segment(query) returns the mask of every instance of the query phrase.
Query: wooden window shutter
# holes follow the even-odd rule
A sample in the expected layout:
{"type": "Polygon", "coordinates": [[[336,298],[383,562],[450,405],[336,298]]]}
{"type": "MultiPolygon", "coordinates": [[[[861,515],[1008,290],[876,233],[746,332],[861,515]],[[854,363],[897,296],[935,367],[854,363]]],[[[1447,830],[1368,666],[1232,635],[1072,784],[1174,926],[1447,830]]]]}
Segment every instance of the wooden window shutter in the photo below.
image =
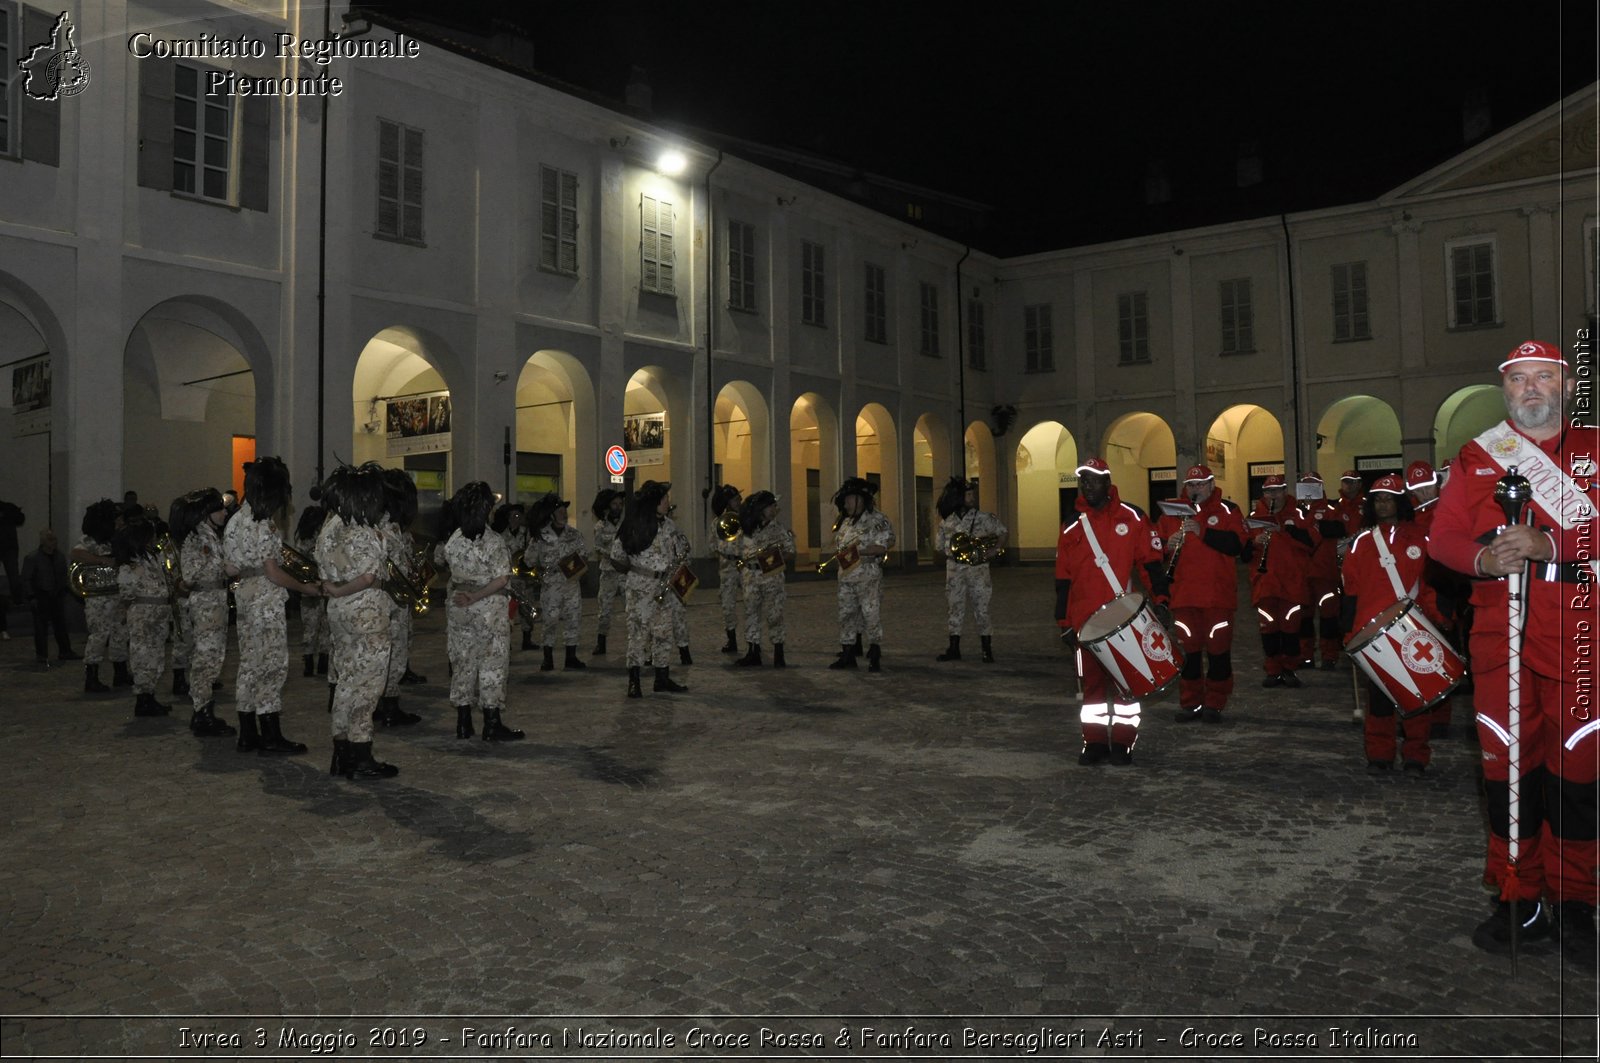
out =
{"type": "Polygon", "coordinates": [[[271,155],[271,105],[267,97],[244,97],[243,104],[239,186],[240,206],[244,209],[265,212],[269,210],[270,165],[271,155]]]}
{"type": "Polygon", "coordinates": [[[137,62],[139,82],[138,122],[139,150],[137,179],[139,186],[168,191],[172,189],[174,102],[174,61],[151,57],[137,62]]]}
{"type": "MultiPolygon", "coordinates": [[[[47,101],[32,99],[22,88],[22,77],[15,77],[12,90],[20,95],[20,141],[21,157],[27,161],[58,167],[60,154],[60,120],[63,101],[47,101]]],[[[22,7],[22,25],[21,46],[13,51],[25,57],[31,45],[49,40],[57,16],[31,7],[22,7]]]]}

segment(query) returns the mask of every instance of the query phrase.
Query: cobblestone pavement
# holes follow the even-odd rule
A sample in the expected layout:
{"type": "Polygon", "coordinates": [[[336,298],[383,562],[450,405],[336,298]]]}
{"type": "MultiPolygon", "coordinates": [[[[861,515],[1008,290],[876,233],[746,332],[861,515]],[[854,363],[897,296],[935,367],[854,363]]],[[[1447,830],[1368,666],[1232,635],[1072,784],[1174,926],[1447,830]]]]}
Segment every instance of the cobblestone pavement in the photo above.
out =
{"type": "MultiPolygon", "coordinates": [[[[884,672],[826,670],[836,642],[832,584],[791,583],[789,670],[731,668],[711,591],[691,603],[695,665],[671,670],[691,692],[626,701],[620,625],[608,656],[592,658],[593,602],[585,602],[584,671],[538,672],[540,653],[515,651],[507,722],[529,738],[503,746],[454,739],[440,614],[421,621],[412,663],[430,680],[401,699],[423,722],[378,733],[376,754],[401,766],[397,780],[357,784],[329,777],[325,683],[290,672],[284,730],[312,751],[289,759],[236,754],[231,740],[191,738],[181,705],[168,718],[133,718],[131,693],[86,697],[76,664],[36,672],[26,636],[0,644],[5,805],[0,994],[5,1056],[273,1054],[466,1055],[1019,1055],[1029,1030],[1038,1055],[1594,1056],[1596,985],[1547,943],[1526,946],[1517,972],[1469,943],[1489,901],[1478,884],[1483,836],[1466,706],[1426,778],[1367,775],[1351,716],[1349,671],[1309,675],[1303,691],[1262,690],[1254,623],[1242,609],[1238,693],[1223,726],[1173,723],[1170,693],[1149,707],[1133,767],[1081,767],[1069,661],[1053,637],[1049,570],[1011,567],[996,573],[996,664],[982,665],[970,631],[961,663],[934,663],[945,642],[942,575],[895,575],[886,582],[884,672]],[[200,1032],[244,1037],[240,1049],[193,1044],[200,1032]],[[619,1049],[595,1031],[635,1038],[619,1049]]],[[[232,719],[233,647],[218,713],[232,719]]]]}

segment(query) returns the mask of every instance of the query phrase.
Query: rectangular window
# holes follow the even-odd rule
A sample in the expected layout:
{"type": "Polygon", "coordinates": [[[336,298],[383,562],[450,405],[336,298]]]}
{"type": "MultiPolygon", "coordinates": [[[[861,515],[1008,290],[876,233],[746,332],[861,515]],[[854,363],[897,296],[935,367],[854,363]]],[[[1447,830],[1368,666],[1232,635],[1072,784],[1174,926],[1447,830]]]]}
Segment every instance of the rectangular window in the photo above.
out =
{"type": "Polygon", "coordinates": [[[981,301],[975,299],[968,302],[968,367],[981,371],[986,369],[986,342],[985,307],[981,301]]]}
{"type": "Polygon", "coordinates": [[[17,155],[16,132],[20,124],[17,120],[22,77],[13,58],[15,51],[13,44],[18,38],[17,10],[14,5],[0,0],[0,155],[17,155]]]}
{"type": "Polygon", "coordinates": [[[419,243],[423,242],[423,132],[394,122],[379,119],[377,212],[376,235],[419,243]]]}
{"type": "Polygon", "coordinates": [[[1491,240],[1447,244],[1450,278],[1450,327],[1468,327],[1494,324],[1498,323],[1495,284],[1494,244],[1491,240]]]}
{"type": "Polygon", "coordinates": [[[1249,353],[1255,350],[1253,335],[1253,313],[1251,295],[1251,280],[1247,278],[1221,281],[1220,289],[1221,354],[1249,353]]]}
{"type": "Polygon", "coordinates": [[[753,312],[757,311],[756,296],[756,281],[755,230],[753,225],[730,220],[728,255],[729,305],[731,309],[753,312]]]}
{"type": "Polygon", "coordinates": [[[1053,371],[1053,334],[1052,307],[1049,303],[1024,306],[1024,335],[1025,371],[1032,373],[1053,371]]]}
{"type": "Polygon", "coordinates": [[[577,175],[551,166],[541,166],[541,268],[568,275],[577,275],[577,175]]]}
{"type": "Polygon", "coordinates": [[[1118,299],[1119,364],[1135,364],[1148,363],[1150,359],[1148,330],[1147,293],[1141,292],[1119,294],[1118,299]]]}
{"type": "Polygon", "coordinates": [[[825,251],[822,245],[803,240],[802,248],[801,280],[802,322],[820,326],[826,324],[825,263],[825,251]]]}
{"type": "Polygon", "coordinates": [[[675,295],[673,232],[673,208],[670,202],[647,196],[641,196],[641,286],[644,291],[667,295],[675,295]]]}
{"type": "Polygon", "coordinates": [[[887,343],[887,299],[885,270],[880,266],[870,263],[864,263],[864,314],[865,330],[864,337],[868,342],[887,343]]]}
{"type": "Polygon", "coordinates": [[[1362,340],[1371,338],[1368,314],[1366,262],[1332,265],[1333,319],[1333,340],[1338,341],[1362,340]]]}
{"type": "Polygon", "coordinates": [[[234,111],[229,96],[210,94],[203,89],[209,73],[206,67],[176,64],[174,81],[173,191],[221,202],[230,202],[232,197],[231,178],[234,133],[233,126],[234,111]]]}
{"type": "Polygon", "coordinates": [[[940,356],[939,335],[938,291],[935,285],[924,282],[919,285],[920,289],[920,351],[923,355],[936,357],[940,356]]]}

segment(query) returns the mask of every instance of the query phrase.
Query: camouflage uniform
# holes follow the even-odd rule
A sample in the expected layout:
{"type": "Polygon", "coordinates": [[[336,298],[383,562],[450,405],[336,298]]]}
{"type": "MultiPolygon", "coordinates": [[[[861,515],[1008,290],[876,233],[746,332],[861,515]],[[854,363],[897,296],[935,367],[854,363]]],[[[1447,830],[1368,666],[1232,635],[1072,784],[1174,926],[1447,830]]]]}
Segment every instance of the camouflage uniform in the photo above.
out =
{"type": "Polygon", "coordinates": [[[767,573],[762,572],[757,556],[762,551],[772,547],[780,548],[787,560],[795,555],[794,533],[775,520],[751,535],[742,535],[735,543],[741,546],[744,564],[741,572],[745,605],[745,633],[747,642],[753,645],[761,643],[761,626],[765,623],[771,645],[786,642],[785,606],[786,602],[786,565],[767,573]]]}
{"type": "MultiPolygon", "coordinates": [[[[664,603],[670,619],[671,635],[674,645],[681,648],[687,648],[690,642],[685,601],[669,590],[664,603]]],[[[672,556],[667,573],[669,577],[690,559],[691,545],[687,536],[670,517],[662,517],[661,527],[670,537],[672,556]]],[[[661,659],[653,659],[654,666],[661,667],[666,663],[661,659]]]]}
{"type": "MultiPolygon", "coordinates": [[[[302,627],[302,655],[313,656],[328,653],[329,643],[326,600],[320,597],[302,596],[300,603],[302,627]]],[[[315,556],[316,540],[297,539],[294,544],[297,549],[308,556],[315,556]]]]}
{"type": "Polygon", "coordinates": [[[646,549],[635,555],[628,555],[620,541],[613,543],[612,558],[631,563],[632,567],[624,577],[628,630],[627,665],[631,668],[643,666],[647,658],[658,667],[665,667],[670,658],[672,623],[670,612],[663,599],[677,599],[666,583],[675,569],[671,522],[664,518],[655,537],[646,549]]]}
{"type": "Polygon", "coordinates": [[[504,708],[509,660],[509,630],[506,620],[507,603],[505,593],[491,594],[462,609],[454,604],[453,597],[456,590],[477,589],[511,572],[511,556],[501,535],[486,528],[477,540],[468,539],[457,529],[446,544],[446,556],[451,570],[450,601],[448,608],[448,640],[453,670],[450,683],[450,702],[457,707],[478,704],[481,709],[498,711],[504,708]]]}
{"type": "MultiPolygon", "coordinates": [[[[410,607],[403,607],[383,592],[383,598],[389,609],[388,633],[389,659],[383,693],[383,697],[398,697],[400,693],[400,681],[407,668],[413,629],[413,615],[410,607]]],[[[415,581],[417,575],[413,562],[413,548],[410,534],[404,531],[393,521],[385,520],[379,529],[386,557],[398,570],[415,581]]],[[[380,565],[377,571],[381,582],[386,570],[380,565]]]]}
{"type": "Polygon", "coordinates": [[[196,711],[212,700],[212,684],[219,677],[225,657],[228,622],[227,594],[220,535],[206,519],[186,537],[180,552],[183,579],[190,589],[184,604],[186,627],[190,633],[191,651],[188,658],[191,700],[196,711]]]}
{"type": "Polygon", "coordinates": [[[739,560],[745,555],[746,537],[742,533],[731,541],[724,541],[718,534],[713,541],[713,550],[718,560],[719,596],[724,630],[737,630],[737,604],[741,596],[746,599],[746,630],[750,627],[750,616],[754,608],[749,604],[748,593],[744,574],[739,565],[739,560]]]}
{"type": "Polygon", "coordinates": [[[141,556],[119,566],[117,572],[120,599],[127,609],[131,667],[136,695],[153,694],[164,669],[167,637],[170,629],[171,607],[161,562],[153,556],[141,556]]]}
{"type": "Polygon", "coordinates": [[[582,606],[581,573],[570,579],[561,572],[561,560],[575,553],[582,557],[586,548],[583,534],[569,523],[559,534],[552,526],[547,526],[529,549],[542,573],[540,605],[544,630],[544,648],[549,649],[562,645],[572,646],[578,643],[582,606]]]}
{"type": "Polygon", "coordinates": [[[282,537],[272,520],[254,520],[250,506],[244,506],[230,518],[223,535],[223,555],[226,563],[241,571],[240,582],[235,593],[239,663],[236,685],[237,711],[241,714],[271,714],[281,712],[283,686],[287,676],[288,646],[285,606],[289,592],[268,579],[263,568],[268,558],[276,562],[281,558],[282,537]]]}
{"type": "Polygon", "coordinates": [[[958,532],[976,538],[991,536],[1002,538],[1006,535],[1006,528],[994,514],[974,509],[962,514],[954,513],[943,519],[936,533],[935,551],[946,555],[946,570],[948,613],[948,634],[961,636],[966,610],[970,604],[979,635],[992,636],[990,609],[992,585],[989,563],[963,564],[950,557],[950,542],[958,532]]]}
{"type": "MultiPolygon", "coordinates": [[[[870,645],[881,643],[882,558],[862,556],[856,565],[847,571],[840,569],[838,576],[838,612],[841,644],[852,644],[860,633],[870,645]]],[[[896,540],[891,523],[881,511],[871,510],[853,519],[843,518],[834,533],[834,549],[836,553],[855,545],[859,547],[881,546],[891,550],[896,540]]]]}
{"type": "MultiPolygon", "coordinates": [[[[389,633],[392,602],[377,584],[364,590],[327,600],[329,633],[340,668],[332,706],[332,736],[356,743],[371,742],[373,730],[372,715],[382,694],[390,659],[389,633]]],[[[382,577],[385,554],[384,536],[374,527],[345,523],[339,516],[329,516],[320,531],[314,554],[320,578],[330,584],[347,583],[369,573],[382,577]]]]}
{"type": "Polygon", "coordinates": [[[594,532],[594,555],[599,565],[599,577],[597,635],[607,636],[610,630],[612,610],[622,588],[623,576],[610,565],[611,550],[616,538],[617,525],[609,520],[602,519],[596,522],[594,532]]]}
{"type": "MultiPolygon", "coordinates": [[[[84,654],[85,665],[97,666],[108,657],[115,663],[124,663],[127,659],[126,606],[119,595],[106,594],[86,596],[84,603],[88,632],[84,654]]],[[[111,558],[111,547],[86,535],[77,544],[78,548],[102,557],[111,558]]]]}

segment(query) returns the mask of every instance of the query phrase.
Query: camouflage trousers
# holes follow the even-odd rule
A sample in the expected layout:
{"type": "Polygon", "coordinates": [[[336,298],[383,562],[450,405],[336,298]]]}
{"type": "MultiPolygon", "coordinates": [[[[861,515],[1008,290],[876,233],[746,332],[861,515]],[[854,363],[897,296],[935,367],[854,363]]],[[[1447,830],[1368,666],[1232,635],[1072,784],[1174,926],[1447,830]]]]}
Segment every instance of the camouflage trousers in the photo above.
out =
{"type": "MultiPolygon", "coordinates": [[[[189,635],[190,650],[187,660],[192,703],[196,711],[212,700],[212,684],[220,675],[225,658],[228,623],[227,591],[219,589],[193,592],[185,603],[185,627],[189,635]]],[[[174,653],[174,667],[178,667],[174,653]]]]}
{"type": "Polygon", "coordinates": [[[668,589],[662,606],[670,617],[672,643],[679,647],[687,647],[690,641],[686,607],[682,599],[668,589]]]}
{"type": "Polygon", "coordinates": [[[164,670],[166,658],[166,643],[171,623],[171,607],[164,604],[132,604],[128,606],[129,662],[134,680],[135,695],[153,694],[164,670]]]}
{"type": "Polygon", "coordinates": [[[478,705],[485,709],[503,709],[505,704],[510,643],[506,595],[490,595],[465,608],[450,604],[447,625],[447,641],[451,658],[450,702],[456,707],[478,705]]]}
{"type": "MultiPolygon", "coordinates": [[[[626,593],[628,639],[627,646],[627,665],[631,668],[644,666],[648,659],[656,668],[670,666],[673,631],[672,615],[666,601],[656,602],[656,589],[636,590],[629,586],[626,593]]],[[[665,593],[665,600],[676,601],[676,597],[670,590],[665,593]]]]}
{"type": "Polygon", "coordinates": [[[719,598],[724,628],[728,630],[737,629],[737,604],[740,598],[746,598],[748,616],[750,608],[748,604],[748,589],[744,584],[740,568],[734,562],[719,560],[718,568],[719,584],[719,598]]]}
{"type": "Polygon", "coordinates": [[[302,654],[308,656],[326,653],[329,645],[328,628],[326,613],[327,602],[324,598],[301,597],[302,639],[302,654]]]}
{"type": "Polygon", "coordinates": [[[766,574],[756,573],[744,575],[745,620],[744,629],[747,642],[753,644],[762,643],[761,630],[764,623],[771,645],[786,642],[785,606],[786,602],[786,587],[782,570],[766,574]]]}
{"type": "Polygon", "coordinates": [[[335,689],[331,718],[332,736],[356,742],[370,741],[373,733],[372,715],[383,692],[390,659],[388,608],[361,601],[368,591],[345,598],[335,598],[328,602],[329,632],[341,665],[339,680],[335,689]]]}
{"type": "Polygon", "coordinates": [[[108,658],[114,662],[128,661],[127,607],[116,595],[102,595],[85,598],[85,612],[88,631],[83,660],[89,665],[97,665],[108,658]]]}
{"type": "Polygon", "coordinates": [[[266,582],[263,577],[248,578],[236,593],[239,664],[236,686],[237,710],[242,714],[256,713],[262,715],[281,712],[283,688],[287,676],[288,642],[285,606],[281,597],[267,593],[254,592],[249,584],[266,582]]]}
{"type": "Polygon", "coordinates": [[[400,681],[408,666],[413,627],[413,614],[409,608],[402,608],[390,603],[388,628],[389,660],[383,692],[383,697],[397,697],[400,693],[400,681]]]}
{"type": "Polygon", "coordinates": [[[177,623],[172,626],[170,638],[171,642],[171,667],[176,670],[180,669],[187,670],[190,666],[193,651],[194,639],[192,624],[189,618],[188,599],[179,599],[177,623]]]}
{"type": "Polygon", "coordinates": [[[838,582],[838,615],[841,644],[853,643],[858,634],[862,634],[868,644],[881,643],[883,632],[881,620],[882,582],[881,573],[875,573],[869,578],[838,582]]]}
{"type": "Polygon", "coordinates": [[[947,567],[948,633],[954,636],[961,636],[966,610],[971,607],[979,636],[992,636],[990,606],[992,595],[992,583],[989,564],[976,565],[958,565],[947,567]]]}
{"type": "Polygon", "coordinates": [[[542,590],[540,604],[543,626],[543,647],[548,648],[578,644],[582,607],[581,585],[576,581],[558,578],[547,580],[542,590]]]}
{"type": "Polygon", "coordinates": [[[621,595],[623,580],[622,574],[615,571],[608,562],[602,561],[599,577],[598,608],[598,618],[597,631],[600,636],[609,635],[613,608],[621,595]]]}

